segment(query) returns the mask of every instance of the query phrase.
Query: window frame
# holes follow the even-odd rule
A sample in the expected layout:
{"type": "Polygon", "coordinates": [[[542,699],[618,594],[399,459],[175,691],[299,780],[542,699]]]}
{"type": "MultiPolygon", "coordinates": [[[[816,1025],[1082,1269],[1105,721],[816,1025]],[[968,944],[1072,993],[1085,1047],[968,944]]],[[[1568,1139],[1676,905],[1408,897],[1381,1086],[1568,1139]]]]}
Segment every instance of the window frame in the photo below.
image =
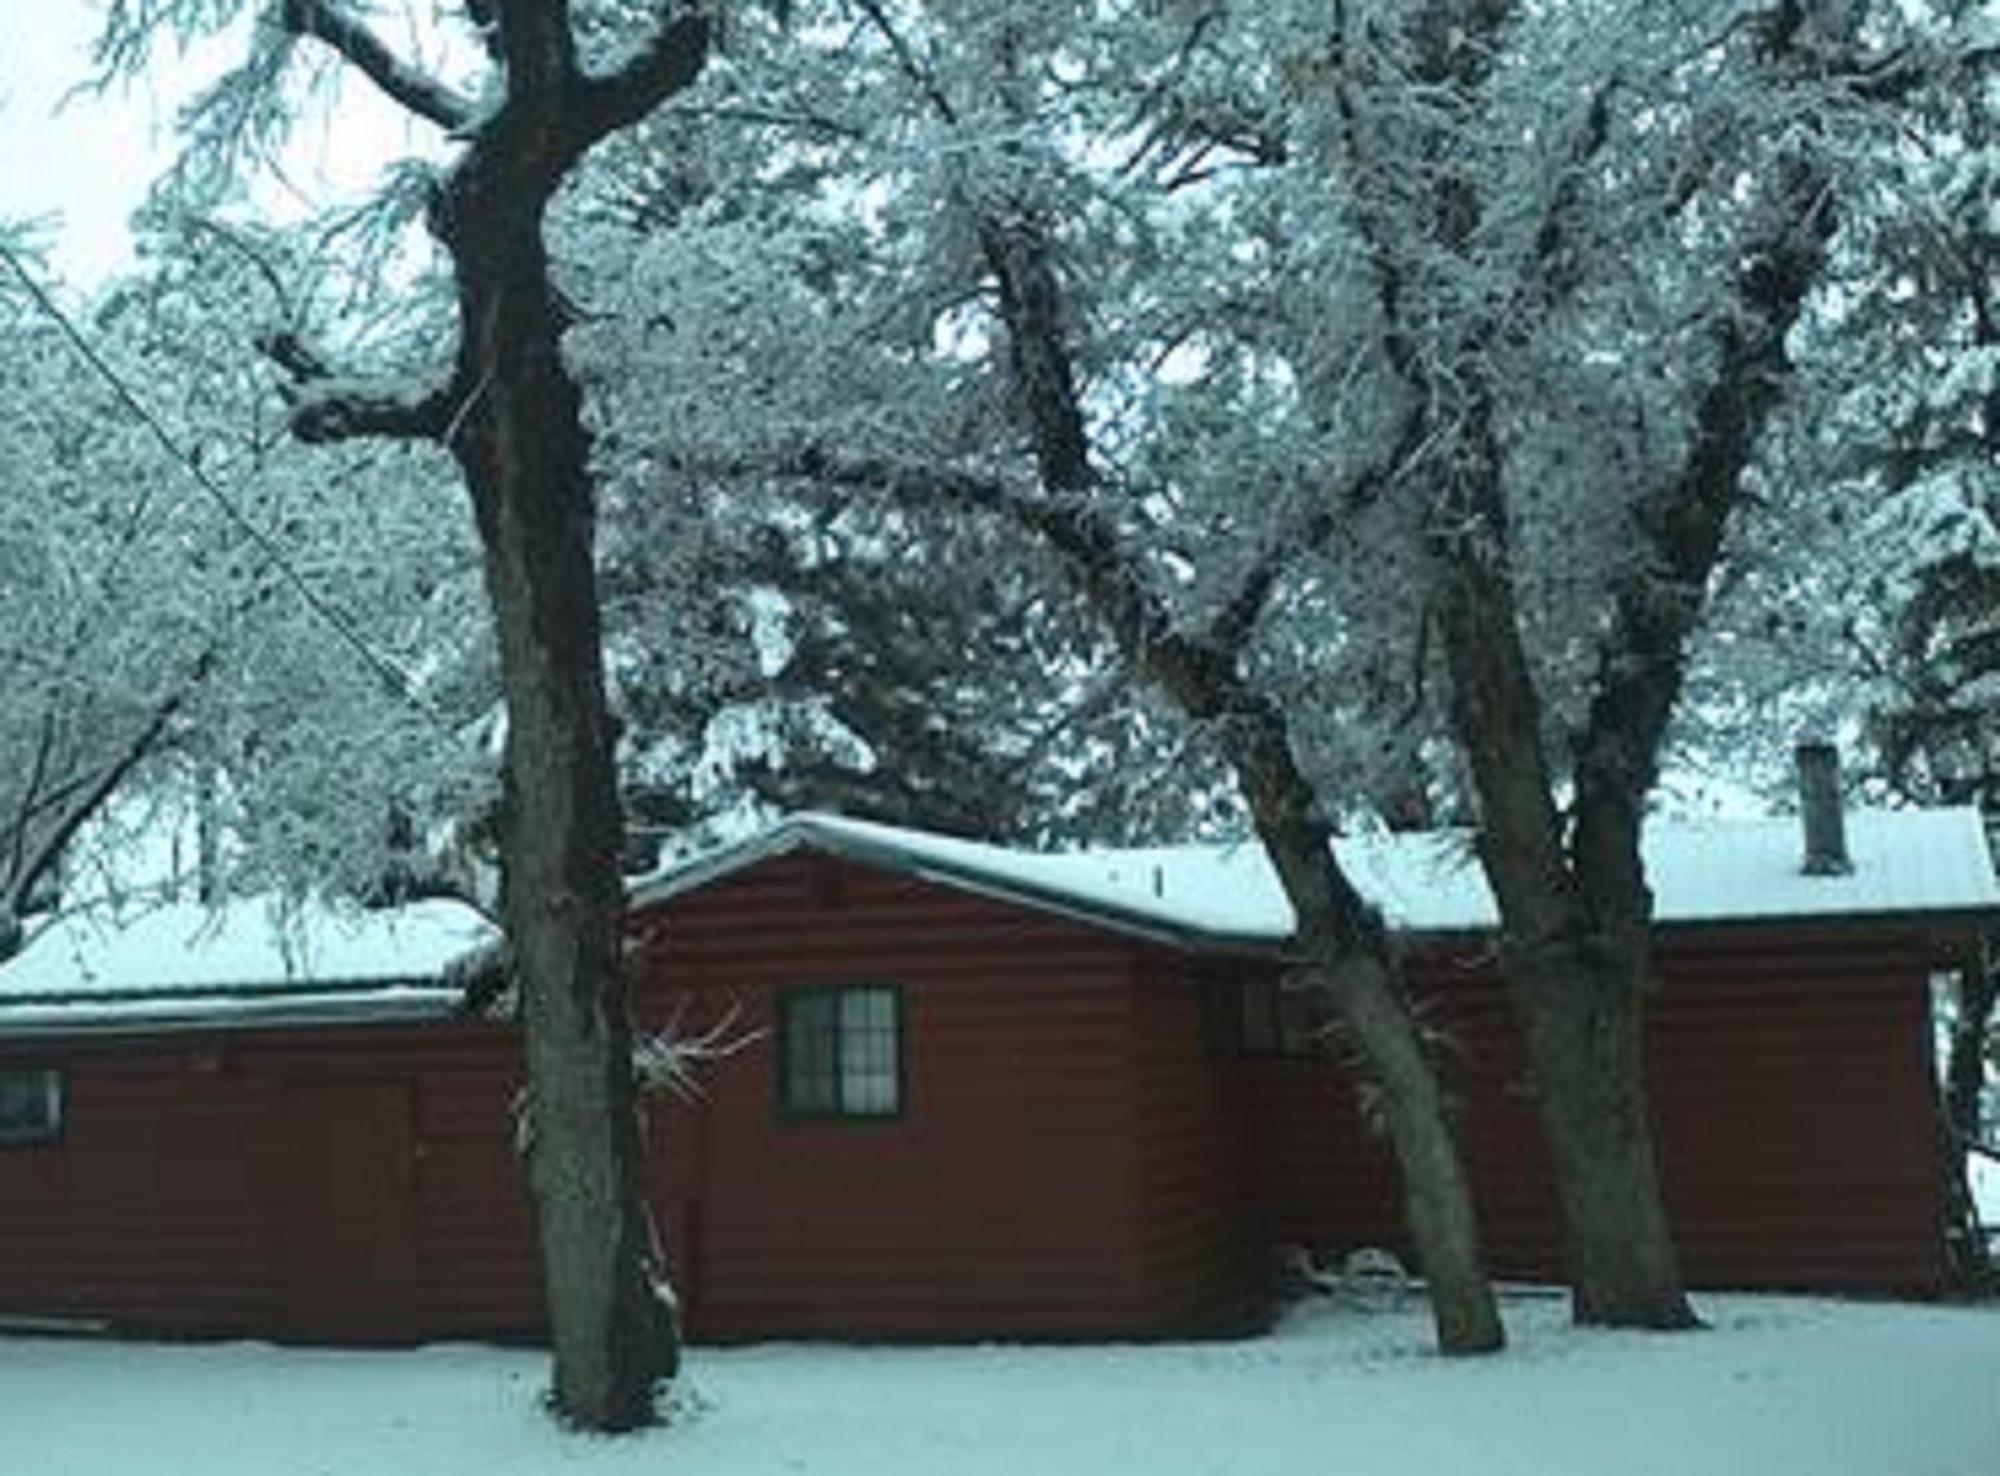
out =
{"type": "Polygon", "coordinates": [[[906,989],[900,984],[878,980],[844,980],[791,986],[778,991],[775,1003],[776,1026],[773,1051],[773,1096],[777,1115],[783,1121],[861,1126],[899,1122],[909,1114],[906,989]],[[840,1002],[846,995],[863,992],[884,994],[889,998],[894,1050],[894,1103],[888,1110],[855,1110],[839,1104],[842,1096],[840,1002]],[[796,1100],[790,1072],[792,1024],[801,1008],[814,999],[834,1002],[833,1105],[829,1107],[802,1105],[796,1100]]]}
{"type": "Polygon", "coordinates": [[[11,1123],[0,1117],[0,1150],[44,1146],[62,1141],[67,1119],[67,1075],[60,1067],[35,1064],[0,1063],[0,1077],[18,1077],[39,1078],[41,1089],[41,1121],[37,1123],[11,1123]]]}
{"type": "Polygon", "coordinates": [[[1325,1021],[1312,1019],[1316,1007],[1305,993],[1288,989],[1279,975],[1229,973],[1210,975],[1202,981],[1202,1026],[1209,1056],[1223,1061],[1308,1062],[1326,1058],[1323,1036],[1325,1021]]]}

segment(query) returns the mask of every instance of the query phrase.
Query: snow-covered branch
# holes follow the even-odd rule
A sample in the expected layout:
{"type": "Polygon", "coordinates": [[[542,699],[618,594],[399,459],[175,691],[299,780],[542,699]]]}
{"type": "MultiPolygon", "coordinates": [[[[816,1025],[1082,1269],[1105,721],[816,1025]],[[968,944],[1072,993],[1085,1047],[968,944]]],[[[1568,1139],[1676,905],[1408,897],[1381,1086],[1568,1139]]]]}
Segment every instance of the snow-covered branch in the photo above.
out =
{"type": "Polygon", "coordinates": [[[280,24],[289,34],[321,40],[369,78],[381,91],[409,111],[449,131],[460,130],[476,117],[473,102],[439,79],[402,59],[342,0],[284,0],[279,11],[280,24]]]}
{"type": "Polygon", "coordinates": [[[575,119],[585,146],[649,115],[655,108],[693,83],[704,67],[713,38],[714,22],[700,9],[683,9],[666,21],[648,44],[612,73],[585,78],[578,91],[575,119]]]}
{"type": "Polygon", "coordinates": [[[283,391],[290,407],[290,427],[301,441],[317,444],[372,437],[412,440],[444,440],[450,432],[461,396],[444,387],[384,378],[350,378],[329,376],[292,383],[283,391]]]}

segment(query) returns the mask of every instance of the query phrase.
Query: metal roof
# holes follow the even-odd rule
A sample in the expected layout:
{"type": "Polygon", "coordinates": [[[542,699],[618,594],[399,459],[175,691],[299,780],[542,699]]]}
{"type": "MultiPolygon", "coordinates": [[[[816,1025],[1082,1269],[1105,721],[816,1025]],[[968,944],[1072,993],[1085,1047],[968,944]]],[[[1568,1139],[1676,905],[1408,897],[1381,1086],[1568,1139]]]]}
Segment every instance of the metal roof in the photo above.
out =
{"type": "MultiPolygon", "coordinates": [[[[1293,912],[1263,851],[1255,842],[1061,852],[1024,851],[836,816],[796,815],[747,840],[706,853],[633,886],[633,905],[650,906],[723,879],[767,858],[802,850],[820,852],[1148,936],[1190,945],[1271,946],[1293,933],[1293,912]]],[[[1641,842],[1658,923],[1686,925],[1896,917],[1965,917],[2000,913],[2000,892],[1978,811],[1969,808],[1853,812],[1846,817],[1851,873],[1809,876],[1801,870],[1798,822],[1792,817],[1648,822],[1641,842]]],[[[1335,840],[1336,856],[1358,888],[1402,932],[1421,935],[1487,932],[1498,926],[1496,909],[1466,831],[1348,836],[1335,840]]]]}

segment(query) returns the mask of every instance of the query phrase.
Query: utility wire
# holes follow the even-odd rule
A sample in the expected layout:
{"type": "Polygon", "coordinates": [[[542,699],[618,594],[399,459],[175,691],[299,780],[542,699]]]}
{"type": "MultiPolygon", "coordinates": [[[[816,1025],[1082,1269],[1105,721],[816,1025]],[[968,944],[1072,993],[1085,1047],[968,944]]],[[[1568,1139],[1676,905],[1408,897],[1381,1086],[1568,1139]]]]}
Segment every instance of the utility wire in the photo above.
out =
{"type": "Polygon", "coordinates": [[[171,459],[263,553],[268,561],[295,590],[311,612],[321,620],[407,703],[446,733],[455,731],[445,719],[414,687],[407,673],[387,656],[374,649],[346,616],[323,599],[293,566],[283,546],[247,516],[166,429],[53,300],[10,247],[0,241],[0,253],[43,314],[54,323],[77,352],[108,385],[120,403],[146,428],[171,459]]]}

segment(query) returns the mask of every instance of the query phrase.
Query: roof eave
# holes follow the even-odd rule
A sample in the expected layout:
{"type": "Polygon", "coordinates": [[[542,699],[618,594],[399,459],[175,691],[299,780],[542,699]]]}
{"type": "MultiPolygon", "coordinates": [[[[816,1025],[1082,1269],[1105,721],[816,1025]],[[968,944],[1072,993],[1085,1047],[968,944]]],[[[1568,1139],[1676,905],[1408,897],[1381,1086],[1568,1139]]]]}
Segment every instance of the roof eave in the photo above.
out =
{"type": "Polygon", "coordinates": [[[810,815],[792,817],[760,836],[723,848],[681,869],[633,888],[628,900],[634,909],[658,906],[768,860],[806,850],[829,855],[963,893],[1021,905],[1039,912],[1103,927],[1140,940],[1185,951],[1265,954],[1283,947],[1283,940],[1260,934],[1210,930],[1164,918],[1150,912],[1091,901],[1010,878],[997,878],[972,867],[960,867],[934,857],[920,858],[903,849],[823,824],[810,815]]]}
{"type": "Polygon", "coordinates": [[[226,1011],[193,1009],[198,1002],[182,998],[166,1001],[158,1012],[91,1010],[86,1002],[80,1000],[74,1013],[64,1013],[61,1006],[35,1006],[51,1012],[12,1019],[0,1009],[0,1046],[12,1041],[76,1036],[107,1037],[199,1032],[216,1033],[272,1028],[340,1027],[427,1023],[458,1017],[463,1013],[457,990],[403,986],[413,992],[398,998],[383,999],[360,996],[279,999],[266,1008],[258,1008],[255,1001],[227,998],[214,1001],[234,1006],[226,1011]]]}

